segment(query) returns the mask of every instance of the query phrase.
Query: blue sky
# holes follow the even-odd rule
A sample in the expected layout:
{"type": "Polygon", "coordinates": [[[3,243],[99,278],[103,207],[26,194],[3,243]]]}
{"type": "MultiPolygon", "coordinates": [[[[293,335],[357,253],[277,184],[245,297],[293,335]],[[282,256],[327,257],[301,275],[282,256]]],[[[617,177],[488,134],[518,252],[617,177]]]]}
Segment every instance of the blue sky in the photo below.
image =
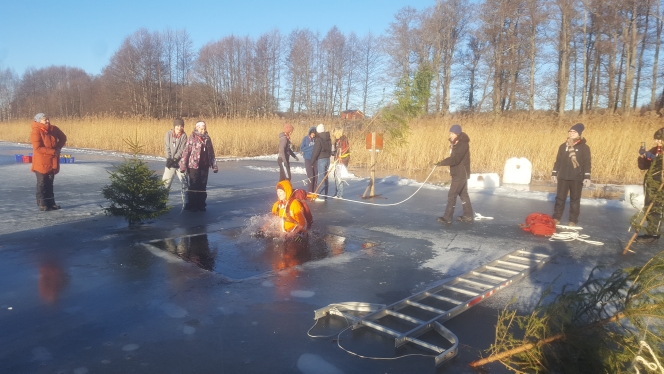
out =
{"type": "Polygon", "coordinates": [[[285,35],[295,28],[308,28],[323,35],[335,24],[345,35],[353,31],[360,37],[370,31],[377,35],[383,34],[399,9],[409,5],[419,10],[435,5],[435,0],[365,0],[357,1],[345,0],[323,1],[289,0],[217,0],[153,1],[145,2],[134,0],[97,1],[67,0],[58,1],[4,0],[1,6],[4,20],[0,23],[0,69],[10,68],[21,76],[28,67],[41,68],[53,65],[79,67],[91,74],[99,74],[125,38],[140,28],[161,32],[167,29],[186,29],[194,43],[195,50],[207,43],[231,35],[256,37],[275,28],[285,35]]]}

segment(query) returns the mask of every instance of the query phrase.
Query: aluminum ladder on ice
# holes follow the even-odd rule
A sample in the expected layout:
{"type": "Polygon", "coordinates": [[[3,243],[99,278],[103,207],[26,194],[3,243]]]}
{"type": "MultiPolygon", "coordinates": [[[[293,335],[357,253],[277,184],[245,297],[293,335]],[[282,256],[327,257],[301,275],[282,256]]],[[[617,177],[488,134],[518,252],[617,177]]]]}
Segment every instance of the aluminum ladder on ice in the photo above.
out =
{"type": "Polygon", "coordinates": [[[519,280],[545,264],[552,257],[547,254],[520,249],[469,272],[389,305],[354,302],[337,303],[315,310],[315,320],[331,315],[341,316],[351,323],[354,330],[363,326],[381,334],[393,337],[397,348],[408,343],[436,353],[435,360],[436,367],[457,355],[458,349],[458,341],[457,336],[441,324],[458,315],[504,288],[519,280]],[[452,345],[448,348],[444,348],[417,338],[432,330],[436,332],[452,345]],[[379,321],[386,317],[395,319],[412,328],[405,332],[400,332],[379,321]],[[422,319],[421,315],[429,315],[429,319],[422,319]]]}

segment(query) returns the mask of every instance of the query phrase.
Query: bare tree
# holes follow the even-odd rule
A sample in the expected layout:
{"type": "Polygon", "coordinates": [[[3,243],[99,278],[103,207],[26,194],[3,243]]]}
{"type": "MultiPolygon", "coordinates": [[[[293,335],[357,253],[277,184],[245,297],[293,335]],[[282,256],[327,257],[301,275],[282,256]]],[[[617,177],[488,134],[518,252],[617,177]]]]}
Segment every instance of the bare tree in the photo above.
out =
{"type": "Polygon", "coordinates": [[[16,94],[19,81],[17,74],[11,69],[8,68],[4,70],[0,69],[0,122],[16,118],[16,114],[14,110],[13,104],[16,98],[16,94]]]}

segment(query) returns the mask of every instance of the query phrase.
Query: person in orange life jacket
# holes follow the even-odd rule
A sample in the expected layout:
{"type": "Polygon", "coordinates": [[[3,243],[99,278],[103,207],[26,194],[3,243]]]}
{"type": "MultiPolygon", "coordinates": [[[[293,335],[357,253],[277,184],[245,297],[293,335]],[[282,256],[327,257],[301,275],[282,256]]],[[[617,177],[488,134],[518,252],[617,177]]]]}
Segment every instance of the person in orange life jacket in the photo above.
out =
{"type": "Polygon", "coordinates": [[[312,154],[312,160],[317,160],[318,173],[318,180],[320,187],[315,192],[324,195],[322,198],[318,197],[314,201],[326,201],[328,193],[329,184],[328,175],[332,147],[330,133],[325,131],[325,128],[323,124],[319,124],[316,129],[317,133],[317,137],[312,154]]]}
{"type": "Polygon", "coordinates": [[[438,217],[438,221],[449,224],[452,222],[457,196],[460,197],[463,208],[463,215],[458,217],[458,220],[464,222],[473,222],[474,216],[472,207],[468,192],[467,181],[470,175],[470,157],[469,144],[470,140],[467,134],[463,132],[460,125],[455,124],[450,127],[450,135],[449,139],[451,146],[450,157],[436,163],[437,166],[450,166],[450,174],[452,179],[449,191],[447,204],[445,212],[442,217],[438,217]]]}
{"type": "Polygon", "coordinates": [[[305,164],[305,168],[309,183],[308,192],[312,193],[315,192],[316,185],[317,181],[317,164],[316,160],[313,160],[312,157],[313,150],[316,139],[316,127],[311,127],[308,132],[308,134],[304,136],[300,146],[300,150],[304,159],[305,164]]]}
{"type": "Polygon", "coordinates": [[[36,197],[37,203],[41,211],[47,211],[60,209],[61,207],[55,203],[53,189],[54,177],[60,170],[59,158],[61,150],[66,143],[67,139],[66,135],[56,126],[51,125],[48,116],[43,113],[38,113],[34,118],[31,128],[30,140],[33,147],[33,154],[31,171],[35,173],[37,179],[36,192],[36,197]]]}
{"type": "MultiPolygon", "coordinates": [[[[335,138],[335,145],[334,158],[337,165],[342,165],[347,168],[350,158],[349,143],[347,137],[343,133],[343,128],[338,127],[333,130],[333,134],[335,138]]],[[[341,167],[335,167],[334,173],[336,189],[334,198],[342,198],[344,186],[341,174],[341,167]]]]}
{"type": "Polygon", "coordinates": [[[296,155],[291,148],[291,144],[290,137],[294,129],[291,124],[285,124],[283,130],[284,130],[279,136],[278,162],[280,173],[280,181],[285,180],[291,180],[291,174],[289,161],[289,157],[292,156],[296,161],[300,161],[296,155]]]}
{"type": "Polygon", "coordinates": [[[167,188],[170,189],[174,175],[176,174],[181,183],[181,192],[184,199],[185,207],[184,209],[189,210],[187,189],[188,185],[187,175],[179,171],[179,163],[184,149],[187,143],[187,136],[184,130],[184,121],[180,118],[178,118],[173,121],[173,128],[166,133],[164,141],[166,157],[166,164],[162,179],[167,188]]]}
{"type": "Polygon", "coordinates": [[[591,183],[591,154],[589,146],[586,143],[586,139],[581,136],[585,126],[581,123],[577,123],[568,130],[568,137],[566,141],[560,145],[554,165],[551,178],[553,182],[557,184],[557,191],[555,200],[554,211],[552,217],[557,224],[559,224],[563,214],[568,193],[570,197],[569,222],[569,226],[576,226],[580,212],[580,205],[581,193],[584,186],[589,187],[591,183]]]}
{"type": "Polygon", "coordinates": [[[189,210],[194,211],[206,211],[206,197],[207,199],[206,187],[208,179],[209,169],[213,169],[214,174],[218,172],[214,149],[210,138],[207,132],[205,122],[200,121],[195,124],[195,129],[189,138],[183,151],[179,166],[182,173],[187,172],[189,177],[190,184],[187,192],[188,194],[189,210]]]}
{"type": "Polygon", "coordinates": [[[277,183],[276,187],[278,200],[274,204],[272,208],[272,214],[281,218],[280,227],[281,231],[286,233],[286,239],[296,240],[299,241],[306,232],[307,225],[307,221],[303,212],[303,208],[300,202],[296,198],[289,203],[293,190],[291,183],[287,180],[282,180],[277,183]]]}
{"type": "MultiPolygon", "coordinates": [[[[662,147],[662,142],[664,138],[664,128],[661,128],[654,133],[655,145],[648,151],[642,146],[639,151],[638,166],[639,170],[649,170],[644,176],[644,184],[645,206],[649,206],[653,199],[652,193],[659,189],[662,179],[662,168],[663,164],[662,147]],[[650,173],[652,179],[648,178],[650,173]]],[[[655,243],[660,237],[660,229],[664,209],[660,203],[654,203],[646,218],[647,224],[640,229],[645,233],[637,237],[636,241],[640,243],[655,243]]]]}

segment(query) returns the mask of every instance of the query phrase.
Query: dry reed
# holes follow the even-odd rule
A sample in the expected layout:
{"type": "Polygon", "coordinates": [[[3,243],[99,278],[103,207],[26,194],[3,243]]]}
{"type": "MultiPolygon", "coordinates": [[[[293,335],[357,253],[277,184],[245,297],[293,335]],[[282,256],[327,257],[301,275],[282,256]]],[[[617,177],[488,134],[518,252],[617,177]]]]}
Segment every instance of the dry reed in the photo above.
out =
{"type": "MultiPolygon", "coordinates": [[[[582,118],[571,117],[562,119],[542,114],[531,117],[525,114],[507,116],[481,115],[456,115],[440,118],[421,118],[411,122],[407,142],[400,144],[390,144],[379,154],[377,168],[384,170],[411,172],[431,170],[432,164],[449,155],[448,130],[453,123],[459,123],[471,139],[471,170],[478,173],[496,172],[502,175],[505,162],[510,157],[525,157],[533,163],[533,179],[546,179],[550,174],[559,144],[563,143],[570,126],[580,121],[587,127],[584,133],[592,152],[593,161],[592,178],[595,183],[640,184],[643,174],[636,166],[637,151],[642,141],[652,147],[652,134],[659,128],[664,126],[664,120],[656,115],[633,116],[603,115],[588,115],[582,118]]],[[[82,119],[64,119],[52,118],[52,123],[60,127],[68,136],[67,147],[100,149],[128,152],[123,139],[137,137],[146,154],[163,156],[163,137],[172,124],[172,120],[102,117],[90,117],[82,119]]],[[[218,156],[251,156],[276,154],[279,135],[286,120],[277,118],[267,119],[219,119],[205,120],[218,156]]],[[[296,149],[310,127],[322,122],[330,132],[336,126],[344,126],[351,144],[351,164],[355,166],[367,166],[371,157],[365,146],[365,133],[373,130],[374,125],[343,123],[340,119],[294,120],[295,130],[291,138],[296,149]]],[[[0,123],[0,139],[13,142],[29,143],[30,119],[0,123]]],[[[185,131],[190,134],[196,121],[192,119],[185,119],[185,131]]]]}

